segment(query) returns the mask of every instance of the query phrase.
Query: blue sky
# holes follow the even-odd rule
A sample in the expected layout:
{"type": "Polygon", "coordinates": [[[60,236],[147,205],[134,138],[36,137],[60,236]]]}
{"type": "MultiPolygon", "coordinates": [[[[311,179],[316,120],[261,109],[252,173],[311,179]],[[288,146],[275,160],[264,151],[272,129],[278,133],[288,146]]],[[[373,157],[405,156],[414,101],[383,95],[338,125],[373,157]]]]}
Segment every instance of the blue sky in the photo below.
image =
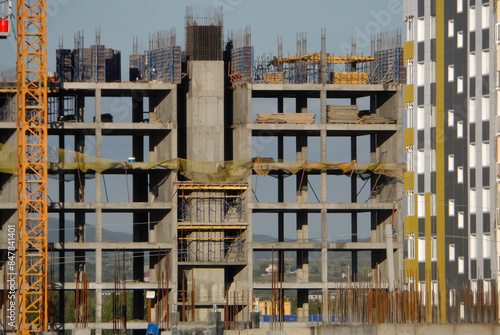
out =
{"type": "MultiPolygon", "coordinates": [[[[185,7],[191,5],[214,5],[223,6],[225,13],[225,31],[242,29],[249,25],[252,29],[252,38],[256,55],[277,53],[277,36],[283,36],[284,53],[296,54],[296,32],[307,32],[309,53],[319,51],[320,45],[321,27],[327,27],[327,49],[329,53],[340,55],[345,54],[350,47],[351,37],[358,37],[358,52],[367,55],[370,50],[369,40],[371,33],[393,30],[403,26],[402,11],[402,0],[353,0],[349,1],[327,0],[300,1],[294,0],[192,0],[188,1],[158,0],[47,0],[48,30],[49,71],[55,71],[55,50],[59,44],[59,38],[63,36],[65,48],[72,48],[75,33],[79,30],[85,30],[85,46],[95,43],[95,29],[101,26],[101,43],[111,48],[121,50],[123,68],[128,67],[128,56],[132,50],[132,36],[138,36],[147,47],[149,32],[175,27],[177,31],[178,44],[184,45],[184,23],[185,7]]],[[[0,41],[0,71],[15,67],[15,40],[12,35],[7,41],[0,41]]],[[[127,74],[123,72],[122,77],[127,78],[127,74]]]]}

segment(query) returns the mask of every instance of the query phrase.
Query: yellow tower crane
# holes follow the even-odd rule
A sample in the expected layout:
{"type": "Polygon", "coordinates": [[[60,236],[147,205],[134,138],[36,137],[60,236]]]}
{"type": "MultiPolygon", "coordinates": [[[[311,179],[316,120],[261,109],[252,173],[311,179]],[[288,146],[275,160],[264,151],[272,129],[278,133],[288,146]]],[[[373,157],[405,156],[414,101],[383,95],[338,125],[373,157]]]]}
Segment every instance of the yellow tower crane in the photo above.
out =
{"type": "Polygon", "coordinates": [[[47,80],[47,43],[46,0],[17,0],[17,45],[18,49],[17,68],[18,102],[17,117],[18,165],[18,286],[18,334],[31,334],[46,331],[48,322],[47,279],[48,244],[47,235],[47,80]]]}

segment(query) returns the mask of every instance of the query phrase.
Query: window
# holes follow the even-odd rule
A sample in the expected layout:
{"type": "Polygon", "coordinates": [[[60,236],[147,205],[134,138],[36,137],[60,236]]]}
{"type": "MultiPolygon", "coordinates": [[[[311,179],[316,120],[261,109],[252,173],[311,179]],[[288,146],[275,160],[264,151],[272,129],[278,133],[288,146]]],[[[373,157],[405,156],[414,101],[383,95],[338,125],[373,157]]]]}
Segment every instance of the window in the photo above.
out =
{"type": "Polygon", "coordinates": [[[454,80],[454,65],[449,65],[448,68],[448,82],[453,82],[454,80]]]}
{"type": "Polygon", "coordinates": [[[470,53],[469,56],[469,76],[471,77],[475,77],[476,75],[476,58],[475,53],[470,53]]]}
{"type": "Polygon", "coordinates": [[[469,167],[471,168],[475,168],[476,164],[476,145],[474,144],[470,144],[469,147],[469,167]]]}
{"type": "Polygon", "coordinates": [[[407,128],[413,128],[414,126],[414,112],[413,103],[408,103],[407,106],[407,128]]]}
{"type": "Polygon", "coordinates": [[[449,307],[454,307],[455,305],[455,291],[454,289],[450,289],[449,292],[449,307]]]}
{"type": "Polygon", "coordinates": [[[435,16],[431,16],[430,19],[430,38],[432,39],[436,38],[436,18],[435,16]]]}
{"type": "Polygon", "coordinates": [[[414,84],[414,74],[413,59],[409,59],[408,58],[406,67],[407,69],[407,85],[410,85],[414,84]]]}
{"type": "Polygon", "coordinates": [[[482,120],[489,120],[490,109],[489,98],[490,97],[482,97],[482,120]]]}
{"type": "Polygon", "coordinates": [[[457,13],[459,13],[463,12],[463,0],[457,0],[457,13]]]}
{"type": "Polygon", "coordinates": [[[432,236],[431,239],[431,261],[437,261],[437,238],[436,236],[432,236]]]}
{"type": "Polygon", "coordinates": [[[470,213],[476,213],[476,190],[472,189],[470,190],[469,191],[469,203],[470,213]]]}
{"type": "Polygon", "coordinates": [[[482,143],[482,166],[488,166],[489,164],[489,147],[489,143],[482,143]]]}
{"type": "Polygon", "coordinates": [[[457,124],[457,138],[462,138],[463,136],[463,121],[458,121],[457,124]]]}
{"type": "Polygon", "coordinates": [[[418,21],[417,26],[417,38],[419,42],[425,40],[425,23],[424,18],[420,18],[418,21]]]}
{"type": "Polygon", "coordinates": [[[488,75],[490,70],[489,67],[489,52],[488,50],[484,50],[483,52],[482,50],[482,74],[484,75],[488,75]]]}
{"type": "Polygon", "coordinates": [[[430,122],[430,126],[432,127],[436,127],[437,125],[437,110],[435,105],[432,105],[431,107],[430,122]]]}
{"type": "Polygon", "coordinates": [[[417,195],[418,207],[418,217],[420,218],[424,218],[425,216],[425,197],[423,194],[419,194],[417,195]]]}
{"type": "Polygon", "coordinates": [[[476,14],[474,6],[469,9],[469,31],[475,31],[476,21],[476,14]]]}
{"type": "Polygon", "coordinates": [[[423,86],[425,83],[425,67],[424,63],[418,63],[417,66],[417,86],[423,86]]]}
{"type": "Polygon", "coordinates": [[[413,16],[411,16],[406,18],[407,26],[407,40],[410,41],[414,40],[414,20],[413,16]]]}
{"type": "Polygon", "coordinates": [[[437,199],[436,194],[431,194],[431,216],[436,216],[437,214],[437,199]]]}
{"type": "Polygon", "coordinates": [[[463,175],[463,167],[461,166],[457,168],[457,182],[458,184],[462,184],[464,180],[463,175]]]}
{"type": "Polygon", "coordinates": [[[471,280],[470,283],[470,290],[472,293],[472,301],[474,306],[476,306],[477,301],[477,297],[478,285],[477,280],[471,280]]]}
{"type": "Polygon", "coordinates": [[[458,257],[458,273],[460,274],[464,274],[464,257],[458,257]]]}
{"type": "Polygon", "coordinates": [[[448,125],[449,127],[453,127],[454,125],[454,110],[449,110],[448,113],[448,125]]]}
{"type": "Polygon", "coordinates": [[[424,281],[420,281],[418,285],[418,291],[420,294],[422,300],[422,304],[425,308],[426,302],[426,282],[424,281]]]}
{"type": "Polygon", "coordinates": [[[457,43],[457,48],[463,48],[463,33],[464,32],[460,31],[458,32],[457,33],[457,39],[456,37],[457,43]]]}
{"type": "Polygon", "coordinates": [[[484,29],[489,28],[490,17],[489,6],[488,4],[482,6],[482,16],[481,25],[482,29],[484,29]]]}
{"type": "Polygon", "coordinates": [[[477,238],[476,234],[471,234],[469,238],[469,242],[470,244],[469,248],[470,258],[473,259],[477,259],[477,238]]]}
{"type": "Polygon", "coordinates": [[[419,237],[418,240],[418,261],[421,262],[425,262],[426,249],[425,246],[425,237],[419,237]]]}
{"type": "Polygon", "coordinates": [[[448,171],[454,171],[454,155],[449,155],[448,158],[448,171]]]}
{"type": "Polygon", "coordinates": [[[483,188],[482,193],[483,208],[483,212],[490,212],[490,188],[483,188]]]}
{"type": "Polygon", "coordinates": [[[496,23],[495,26],[495,37],[496,45],[500,44],[500,23],[496,23]]]}
{"type": "Polygon", "coordinates": [[[474,123],[476,119],[476,108],[475,99],[470,99],[469,102],[469,121],[470,123],[474,123]]]}
{"type": "Polygon", "coordinates": [[[425,125],[425,111],[424,107],[418,107],[417,110],[417,129],[420,130],[424,129],[425,125]]]}
{"type": "Polygon", "coordinates": [[[432,305],[434,306],[438,306],[439,298],[439,292],[438,288],[439,286],[437,281],[432,281],[432,289],[431,287],[432,293],[432,305]]]}
{"type": "MultiPolygon", "coordinates": [[[[465,320],[465,306],[464,302],[462,302],[460,303],[459,312],[460,318],[461,320],[465,320]]],[[[463,274],[463,269],[462,272],[463,274]]]]}
{"type": "Polygon", "coordinates": [[[453,20],[449,20],[448,23],[448,37],[453,37],[454,35],[454,22],[453,20]]]}
{"type": "Polygon", "coordinates": [[[449,261],[455,261],[455,246],[454,244],[450,244],[449,247],[449,261]]]}
{"type": "Polygon", "coordinates": [[[463,93],[463,78],[462,76],[457,78],[457,93],[463,93]]]}
{"type": "Polygon", "coordinates": [[[431,172],[435,172],[436,170],[436,149],[431,149],[430,154],[430,170],[431,172]]]}
{"type": "Polygon", "coordinates": [[[408,251],[408,259],[412,259],[411,260],[415,259],[415,234],[412,233],[407,235],[408,251]]]}
{"type": "Polygon", "coordinates": [[[490,234],[484,234],[483,237],[483,258],[490,258],[491,256],[491,238],[490,234]]]}
{"type": "Polygon", "coordinates": [[[414,158],[413,145],[411,145],[406,147],[407,157],[407,171],[410,172],[414,171],[414,158]]]}
{"type": "Polygon", "coordinates": [[[417,173],[421,174],[424,173],[425,173],[425,155],[424,150],[418,150],[417,153],[417,173]]]}
{"type": "Polygon", "coordinates": [[[457,225],[459,229],[464,229],[464,212],[458,212],[457,225]]]}
{"type": "Polygon", "coordinates": [[[455,204],[454,199],[450,199],[448,204],[449,208],[449,210],[448,208],[449,212],[448,215],[450,216],[454,216],[455,214],[455,204]]]}
{"type": "Polygon", "coordinates": [[[431,68],[430,77],[431,83],[435,83],[436,81],[437,72],[436,71],[436,61],[431,61],[430,66],[431,64],[431,68]]]}
{"type": "Polygon", "coordinates": [[[408,216],[413,216],[415,213],[415,204],[414,191],[412,190],[407,190],[407,204],[408,216]]]}

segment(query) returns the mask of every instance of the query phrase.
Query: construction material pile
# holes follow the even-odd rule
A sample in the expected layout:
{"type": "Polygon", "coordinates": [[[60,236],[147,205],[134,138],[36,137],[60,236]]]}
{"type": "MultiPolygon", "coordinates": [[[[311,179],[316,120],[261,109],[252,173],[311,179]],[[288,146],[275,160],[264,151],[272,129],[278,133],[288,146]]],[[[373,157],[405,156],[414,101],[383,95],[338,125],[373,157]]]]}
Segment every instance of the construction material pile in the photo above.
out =
{"type": "Polygon", "coordinates": [[[259,114],[258,113],[256,123],[267,123],[290,124],[313,124],[315,119],[315,114],[303,113],[297,113],[293,114],[289,113],[279,113],[277,114],[259,114]]]}
{"type": "Polygon", "coordinates": [[[348,106],[340,105],[327,105],[327,123],[343,123],[354,124],[358,123],[359,106],[355,105],[346,105],[348,106]]]}

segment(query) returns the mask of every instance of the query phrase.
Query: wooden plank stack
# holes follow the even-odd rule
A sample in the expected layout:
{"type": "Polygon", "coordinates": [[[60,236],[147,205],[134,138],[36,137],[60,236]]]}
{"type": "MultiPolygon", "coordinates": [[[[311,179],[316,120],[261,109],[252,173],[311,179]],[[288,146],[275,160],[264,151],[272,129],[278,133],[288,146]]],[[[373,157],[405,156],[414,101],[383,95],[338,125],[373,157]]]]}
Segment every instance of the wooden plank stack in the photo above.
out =
{"type": "Polygon", "coordinates": [[[265,73],[264,74],[264,83],[267,84],[284,84],[284,76],[283,72],[267,72],[265,73]]]}
{"type": "Polygon", "coordinates": [[[277,114],[258,114],[256,122],[259,123],[267,123],[290,124],[313,124],[315,119],[315,114],[303,113],[294,113],[296,114],[288,113],[279,113],[277,114]]]}
{"type": "Polygon", "coordinates": [[[354,124],[358,123],[359,106],[355,105],[327,105],[327,123],[341,123],[354,124]]]}
{"type": "Polygon", "coordinates": [[[362,124],[395,124],[397,119],[384,117],[379,117],[375,115],[367,115],[359,118],[359,123],[362,124]]]}

